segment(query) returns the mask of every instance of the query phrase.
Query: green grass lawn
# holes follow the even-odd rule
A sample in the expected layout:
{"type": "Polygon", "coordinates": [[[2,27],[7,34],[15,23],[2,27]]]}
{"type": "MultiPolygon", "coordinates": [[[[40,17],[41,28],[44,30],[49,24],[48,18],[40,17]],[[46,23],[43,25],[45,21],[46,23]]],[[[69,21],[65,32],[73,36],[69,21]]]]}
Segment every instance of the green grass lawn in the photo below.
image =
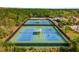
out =
{"type": "Polygon", "coordinates": [[[72,41],[75,42],[76,50],[77,51],[79,51],[79,33],[74,31],[73,29],[72,31],[72,29],[68,27],[64,30],[63,30],[72,41]]]}

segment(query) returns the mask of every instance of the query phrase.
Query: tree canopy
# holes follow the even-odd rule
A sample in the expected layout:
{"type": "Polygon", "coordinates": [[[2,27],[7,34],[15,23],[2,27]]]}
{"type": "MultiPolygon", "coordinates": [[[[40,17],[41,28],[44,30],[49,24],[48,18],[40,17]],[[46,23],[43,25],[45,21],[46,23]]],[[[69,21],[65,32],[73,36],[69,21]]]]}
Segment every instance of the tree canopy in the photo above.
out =
{"type": "Polygon", "coordinates": [[[79,10],[74,9],[76,10],[72,9],[29,9],[15,8],[0,8],[0,38],[1,38],[9,34],[11,30],[11,28],[20,24],[25,20],[28,18],[33,17],[53,17],[57,16],[61,17],[74,16],[79,16],[79,10]]]}

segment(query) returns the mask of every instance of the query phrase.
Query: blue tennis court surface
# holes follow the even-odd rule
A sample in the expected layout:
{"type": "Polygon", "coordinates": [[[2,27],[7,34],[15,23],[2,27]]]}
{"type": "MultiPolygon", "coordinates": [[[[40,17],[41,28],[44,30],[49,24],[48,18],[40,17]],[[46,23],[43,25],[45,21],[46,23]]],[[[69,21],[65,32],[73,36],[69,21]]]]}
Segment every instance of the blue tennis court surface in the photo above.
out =
{"type": "Polygon", "coordinates": [[[47,20],[40,19],[42,20],[31,20],[24,23],[27,24],[35,24],[33,25],[37,24],[35,25],[39,24],[37,25],[41,24],[46,25],[50,25],[52,23],[47,20]]]}
{"type": "MultiPolygon", "coordinates": [[[[28,43],[32,45],[34,42],[36,44],[41,43],[39,44],[45,43],[50,44],[50,43],[54,44],[54,43],[58,44],[61,43],[59,44],[64,43],[68,43],[68,41],[66,37],[61,33],[55,25],[51,26],[42,26],[44,25],[38,26],[24,26],[22,25],[20,29],[9,39],[8,43],[16,43],[16,44],[20,43],[23,44],[21,43],[27,44],[28,44],[28,43]]],[[[52,23],[48,20],[43,19],[45,20],[42,19],[42,20],[37,19],[39,20],[29,20],[23,24],[33,24],[37,25],[40,24],[44,24],[48,25],[52,23]]]]}

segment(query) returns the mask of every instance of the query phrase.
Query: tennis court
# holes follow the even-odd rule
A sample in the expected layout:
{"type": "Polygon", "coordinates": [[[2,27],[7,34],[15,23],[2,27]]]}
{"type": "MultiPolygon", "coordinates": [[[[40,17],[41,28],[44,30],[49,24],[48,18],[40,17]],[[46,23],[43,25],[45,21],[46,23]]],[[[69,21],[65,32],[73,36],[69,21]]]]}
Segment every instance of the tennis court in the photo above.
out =
{"type": "Polygon", "coordinates": [[[69,44],[69,42],[66,36],[64,35],[63,34],[52,22],[47,19],[31,19],[27,21],[21,26],[21,27],[8,41],[8,43],[13,44],[19,45],[22,46],[20,45],[25,46],[68,46],[69,44]]]}

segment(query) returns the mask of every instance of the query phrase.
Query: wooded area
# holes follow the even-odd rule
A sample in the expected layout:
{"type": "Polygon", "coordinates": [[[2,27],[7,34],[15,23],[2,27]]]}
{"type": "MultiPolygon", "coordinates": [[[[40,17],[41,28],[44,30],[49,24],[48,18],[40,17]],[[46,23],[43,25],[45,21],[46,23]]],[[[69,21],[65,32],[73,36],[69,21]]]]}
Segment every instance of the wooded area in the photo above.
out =
{"type": "Polygon", "coordinates": [[[0,8],[0,39],[1,39],[9,35],[12,31],[13,27],[20,25],[22,22],[28,18],[33,17],[57,17],[55,16],[62,17],[75,16],[79,16],[79,10],[75,10],[61,9],[22,9],[18,8],[20,9],[14,8],[0,8]]]}

